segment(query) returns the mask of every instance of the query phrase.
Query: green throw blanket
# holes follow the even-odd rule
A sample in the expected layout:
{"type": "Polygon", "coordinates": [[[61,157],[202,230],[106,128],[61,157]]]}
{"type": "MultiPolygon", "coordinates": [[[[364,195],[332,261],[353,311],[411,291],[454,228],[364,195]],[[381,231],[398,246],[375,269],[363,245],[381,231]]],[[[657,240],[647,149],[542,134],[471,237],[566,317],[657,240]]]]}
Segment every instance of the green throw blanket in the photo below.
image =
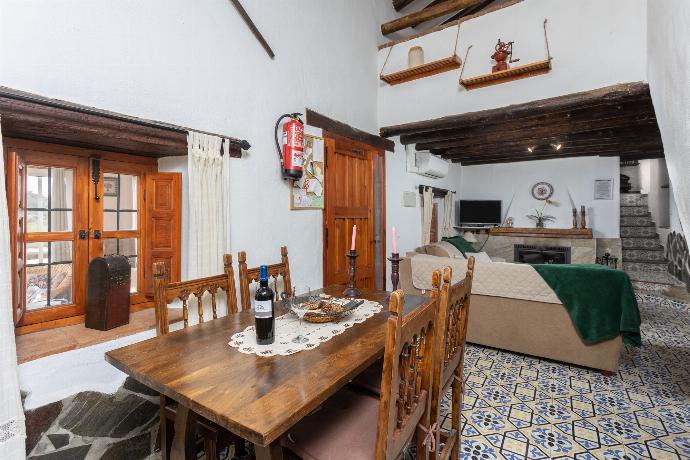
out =
{"type": "Polygon", "coordinates": [[[468,252],[472,253],[476,252],[473,246],[461,236],[457,236],[449,237],[445,237],[441,240],[451,243],[454,246],[464,255],[468,252]]]}
{"type": "Polygon", "coordinates": [[[554,291],[568,312],[584,343],[590,344],[606,340],[622,334],[624,343],[637,346],[641,346],[640,325],[641,321],[638,306],[630,279],[625,272],[600,265],[565,264],[532,264],[534,268],[554,291]]]}

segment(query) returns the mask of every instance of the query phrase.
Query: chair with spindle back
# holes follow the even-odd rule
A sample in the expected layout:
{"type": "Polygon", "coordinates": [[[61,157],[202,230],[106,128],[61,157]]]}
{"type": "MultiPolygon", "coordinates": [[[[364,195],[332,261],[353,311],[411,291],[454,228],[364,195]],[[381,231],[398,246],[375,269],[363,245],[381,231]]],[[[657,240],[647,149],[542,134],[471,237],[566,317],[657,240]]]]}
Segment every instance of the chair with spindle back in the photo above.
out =
{"type": "Polygon", "coordinates": [[[441,453],[436,448],[432,458],[445,460],[451,458],[457,460],[459,453],[461,425],[460,414],[464,389],[464,381],[463,370],[467,324],[469,312],[474,264],[474,257],[469,257],[467,264],[467,271],[463,280],[451,286],[452,274],[452,267],[446,267],[443,272],[436,270],[432,277],[432,296],[438,299],[437,333],[434,353],[436,357],[434,363],[432,393],[430,407],[429,425],[436,438],[436,445],[445,444],[441,453]],[[451,388],[451,431],[446,437],[442,435],[439,430],[441,401],[449,388],[451,388]]]}
{"type": "Polygon", "coordinates": [[[358,392],[345,388],[324,403],[322,409],[306,417],[282,441],[284,446],[303,458],[323,460],[337,458],[346,458],[356,460],[374,458],[378,460],[401,458],[414,434],[417,434],[417,452],[418,458],[436,439],[427,435],[433,360],[438,302],[428,302],[404,316],[404,293],[399,289],[391,295],[389,306],[390,314],[387,323],[381,393],[380,399],[368,393],[358,392]]]}
{"type": "MultiPolygon", "coordinates": [[[[238,252],[238,260],[240,291],[241,304],[243,310],[251,309],[250,287],[252,283],[259,282],[260,272],[259,267],[253,268],[247,268],[245,251],[238,252]]],[[[281,262],[276,264],[268,265],[268,272],[269,278],[273,278],[274,292],[276,297],[275,301],[281,299],[277,287],[277,280],[280,275],[283,279],[283,291],[287,293],[292,293],[291,284],[290,271],[287,247],[283,246],[281,249],[281,262]]]]}
{"type": "MultiPolygon", "coordinates": [[[[189,327],[189,309],[188,302],[190,297],[196,297],[199,324],[204,322],[204,297],[208,292],[210,296],[211,315],[214,320],[218,317],[216,297],[219,290],[225,291],[227,298],[228,315],[237,313],[237,298],[231,254],[223,255],[224,274],[174,283],[167,283],[165,279],[165,266],[162,262],[154,263],[153,267],[154,279],[154,296],[157,330],[157,336],[168,334],[170,330],[170,323],[168,317],[168,308],[169,304],[178,300],[182,301],[183,319],[184,328],[189,327]]],[[[206,459],[218,458],[218,447],[235,443],[236,451],[244,451],[244,442],[240,438],[212,422],[194,414],[196,425],[187,436],[200,436],[203,440],[206,459]]],[[[168,459],[172,443],[174,430],[173,423],[176,417],[177,405],[165,396],[160,394],[160,417],[161,449],[163,460],[168,459]]],[[[186,443],[193,445],[197,443],[186,443]]]]}

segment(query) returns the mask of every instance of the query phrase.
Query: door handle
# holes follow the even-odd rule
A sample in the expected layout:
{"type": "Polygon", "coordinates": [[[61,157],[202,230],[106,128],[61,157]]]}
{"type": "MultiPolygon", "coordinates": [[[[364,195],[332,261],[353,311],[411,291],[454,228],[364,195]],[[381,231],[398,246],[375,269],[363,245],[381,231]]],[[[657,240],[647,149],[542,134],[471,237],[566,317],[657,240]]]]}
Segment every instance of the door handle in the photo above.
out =
{"type": "Polygon", "coordinates": [[[79,239],[84,240],[85,240],[88,238],[88,234],[86,230],[79,230],[79,239]]]}
{"type": "Polygon", "coordinates": [[[93,234],[93,238],[96,239],[101,239],[101,231],[99,230],[94,230],[93,234]]]}

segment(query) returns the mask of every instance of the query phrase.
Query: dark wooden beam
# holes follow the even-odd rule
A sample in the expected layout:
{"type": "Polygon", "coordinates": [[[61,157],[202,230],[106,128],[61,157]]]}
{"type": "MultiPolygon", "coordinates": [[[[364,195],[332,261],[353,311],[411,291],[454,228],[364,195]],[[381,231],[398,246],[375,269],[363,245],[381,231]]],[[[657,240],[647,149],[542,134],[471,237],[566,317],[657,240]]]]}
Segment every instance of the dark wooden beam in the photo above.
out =
{"type": "Polygon", "coordinates": [[[663,151],[649,151],[647,152],[632,152],[628,154],[613,154],[609,153],[603,154],[592,153],[594,154],[575,155],[563,157],[562,155],[545,155],[533,158],[527,157],[523,155],[507,158],[492,159],[488,158],[474,161],[469,161],[453,160],[454,163],[460,163],[464,166],[472,166],[492,164],[509,163],[529,161],[543,160],[567,158],[600,156],[618,156],[622,159],[644,159],[663,158],[664,156],[663,151]]]}
{"type": "Polygon", "coordinates": [[[330,118],[317,112],[307,108],[305,116],[305,123],[312,126],[317,127],[353,140],[361,142],[383,150],[393,152],[395,147],[395,143],[388,139],[366,132],[342,122],[330,118]]]}
{"type": "Polygon", "coordinates": [[[649,85],[643,82],[622,84],[577,93],[510,106],[444,117],[436,119],[383,127],[380,131],[381,136],[386,137],[446,129],[456,129],[484,123],[498,123],[512,120],[541,113],[567,112],[579,107],[605,104],[608,101],[617,101],[632,100],[642,97],[649,97],[649,85]]]}
{"type": "Polygon", "coordinates": [[[275,54],[249,15],[241,4],[239,0],[231,0],[232,3],[237,10],[244,21],[257,40],[261,45],[267,53],[271,59],[274,59],[275,54]]]}
{"type": "Polygon", "coordinates": [[[393,6],[396,11],[399,11],[414,1],[415,0],[392,0],[393,6]]]}
{"type": "MultiPolygon", "coordinates": [[[[49,98],[0,86],[0,116],[2,116],[2,132],[4,136],[50,143],[118,152],[150,157],[181,156],[187,155],[187,135],[190,129],[180,126],[139,118],[64,101],[49,98]]],[[[241,150],[250,148],[249,142],[225,136],[217,135],[230,140],[230,156],[241,156],[241,150]]]]}
{"type": "Polygon", "coordinates": [[[541,112],[526,116],[509,120],[495,121],[490,120],[472,125],[455,128],[448,128],[430,131],[401,135],[400,140],[404,145],[468,138],[479,134],[502,133],[519,130],[544,127],[548,125],[565,125],[577,122],[590,122],[594,125],[594,121],[618,118],[629,118],[643,122],[650,119],[655,121],[655,114],[651,99],[643,100],[639,100],[604,104],[589,104],[566,111],[550,112],[541,112]]]}
{"type": "Polygon", "coordinates": [[[464,8],[470,7],[483,1],[484,0],[445,0],[444,2],[429,8],[423,9],[419,11],[402,17],[387,23],[382,24],[381,29],[382,34],[385,35],[434,19],[464,8]]]}

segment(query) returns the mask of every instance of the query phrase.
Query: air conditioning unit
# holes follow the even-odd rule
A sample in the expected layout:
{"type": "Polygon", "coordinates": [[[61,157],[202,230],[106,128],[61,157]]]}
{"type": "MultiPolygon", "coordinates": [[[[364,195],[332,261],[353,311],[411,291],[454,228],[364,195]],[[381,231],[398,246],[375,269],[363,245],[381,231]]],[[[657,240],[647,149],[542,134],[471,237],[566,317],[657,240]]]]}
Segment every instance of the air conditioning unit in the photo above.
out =
{"type": "Polygon", "coordinates": [[[448,174],[449,166],[449,162],[437,156],[432,154],[428,151],[417,151],[414,149],[414,145],[408,145],[406,149],[407,151],[407,172],[416,173],[427,177],[438,178],[443,178],[448,174]]]}

